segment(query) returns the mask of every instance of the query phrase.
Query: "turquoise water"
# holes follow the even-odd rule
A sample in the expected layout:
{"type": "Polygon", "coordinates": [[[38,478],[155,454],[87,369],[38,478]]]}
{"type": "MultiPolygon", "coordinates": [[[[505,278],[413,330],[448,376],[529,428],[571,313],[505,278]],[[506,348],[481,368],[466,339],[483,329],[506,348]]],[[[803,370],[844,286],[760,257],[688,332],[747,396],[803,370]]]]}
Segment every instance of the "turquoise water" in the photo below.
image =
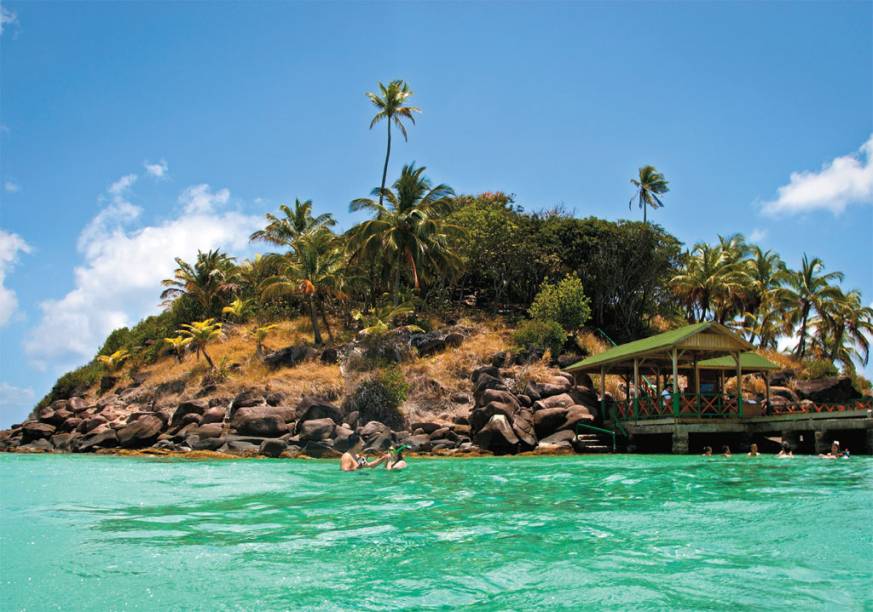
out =
{"type": "Polygon", "coordinates": [[[340,473],[336,462],[269,460],[195,462],[101,456],[4,455],[0,455],[0,601],[1,609],[365,609],[475,606],[488,609],[575,608],[699,609],[704,608],[873,609],[873,458],[827,461],[804,456],[792,460],[621,455],[450,460],[414,460],[406,472],[340,473]]]}

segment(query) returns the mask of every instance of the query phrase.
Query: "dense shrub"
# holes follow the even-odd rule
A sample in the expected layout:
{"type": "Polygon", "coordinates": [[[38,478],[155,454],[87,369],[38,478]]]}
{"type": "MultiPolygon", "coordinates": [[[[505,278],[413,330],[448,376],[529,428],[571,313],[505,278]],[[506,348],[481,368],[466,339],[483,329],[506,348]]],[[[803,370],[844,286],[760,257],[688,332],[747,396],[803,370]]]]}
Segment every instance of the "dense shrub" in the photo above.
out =
{"type": "Polygon", "coordinates": [[[404,424],[404,419],[399,409],[407,397],[408,386],[402,373],[397,368],[389,368],[362,382],[346,400],[344,406],[346,413],[353,411],[359,411],[358,422],[364,424],[370,421],[378,421],[394,429],[401,429],[404,424]]]}
{"type": "Polygon", "coordinates": [[[542,321],[554,321],[561,325],[565,331],[573,333],[584,325],[590,317],[590,301],[585,294],[581,281],[575,273],[571,273],[556,284],[547,281],[542,284],[529,310],[530,315],[534,319],[542,321]]]}
{"type": "Polygon", "coordinates": [[[554,321],[538,320],[527,320],[520,324],[514,334],[513,338],[518,347],[527,351],[548,350],[554,355],[558,355],[567,339],[567,335],[561,325],[554,321]]]}

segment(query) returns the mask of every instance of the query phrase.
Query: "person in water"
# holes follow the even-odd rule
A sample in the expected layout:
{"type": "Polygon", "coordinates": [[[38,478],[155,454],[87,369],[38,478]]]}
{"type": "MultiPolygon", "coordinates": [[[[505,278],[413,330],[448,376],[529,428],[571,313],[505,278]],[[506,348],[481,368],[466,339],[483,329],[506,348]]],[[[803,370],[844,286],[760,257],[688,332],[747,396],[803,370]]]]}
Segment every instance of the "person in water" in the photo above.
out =
{"type": "Polygon", "coordinates": [[[722,454],[723,456],[728,458],[732,457],[732,454],[729,446],[728,445],[724,445],[722,449],[722,454]]]}
{"type": "Polygon", "coordinates": [[[793,453],[788,442],[783,441],[779,452],[776,456],[781,458],[788,457],[793,457],[793,453]]]}
{"type": "Polygon", "coordinates": [[[758,447],[756,443],[752,443],[750,446],[750,450],[748,454],[748,456],[752,457],[759,456],[758,447]]]}
{"type": "Polygon", "coordinates": [[[387,454],[374,461],[367,461],[367,459],[359,454],[362,450],[363,446],[363,442],[359,435],[355,433],[349,439],[349,449],[342,455],[340,466],[342,471],[356,471],[361,469],[374,468],[388,460],[390,456],[387,454]]]}
{"type": "Polygon", "coordinates": [[[820,454],[819,457],[826,459],[849,458],[849,453],[847,449],[845,452],[841,451],[841,450],[839,441],[834,440],[832,443],[830,452],[826,454],[820,454]]]}
{"type": "Polygon", "coordinates": [[[410,447],[406,445],[400,445],[398,446],[392,446],[389,451],[389,458],[386,463],[386,470],[399,470],[408,467],[404,457],[403,452],[410,447]]]}
{"type": "Polygon", "coordinates": [[[711,457],[713,454],[712,448],[709,446],[705,446],[704,449],[703,456],[711,457]]]}

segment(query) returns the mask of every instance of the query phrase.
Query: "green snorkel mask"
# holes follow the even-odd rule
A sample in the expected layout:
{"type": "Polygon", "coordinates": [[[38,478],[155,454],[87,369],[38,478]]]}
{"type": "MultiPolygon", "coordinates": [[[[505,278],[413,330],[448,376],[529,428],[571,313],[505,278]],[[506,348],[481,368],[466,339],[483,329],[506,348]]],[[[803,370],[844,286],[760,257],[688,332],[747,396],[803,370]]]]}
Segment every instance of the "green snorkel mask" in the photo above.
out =
{"type": "Polygon", "coordinates": [[[405,444],[401,444],[400,446],[390,449],[390,453],[391,452],[393,456],[397,457],[401,455],[404,451],[410,448],[409,446],[405,444]]]}

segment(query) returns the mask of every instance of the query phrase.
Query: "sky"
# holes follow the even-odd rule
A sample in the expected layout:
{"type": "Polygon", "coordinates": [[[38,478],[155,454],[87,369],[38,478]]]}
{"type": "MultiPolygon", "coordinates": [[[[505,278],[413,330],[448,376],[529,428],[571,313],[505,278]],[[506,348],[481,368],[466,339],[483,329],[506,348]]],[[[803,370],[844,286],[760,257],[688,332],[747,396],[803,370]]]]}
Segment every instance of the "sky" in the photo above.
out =
{"type": "Polygon", "coordinates": [[[345,229],[364,217],[347,206],[379,183],[385,150],[384,126],[368,129],[373,110],[365,96],[380,80],[405,79],[415,94],[412,102],[423,109],[406,142],[395,137],[389,177],[411,160],[460,193],[508,191],[529,211],[561,204],[579,216],[639,219],[640,210],[628,210],[632,177],[641,165],[654,164],[671,181],[664,208],[648,215],[689,245],[739,231],[795,266],[806,252],[846,275],[844,287],[861,289],[865,303],[873,303],[873,2],[465,2],[122,2],[2,2],[0,17],[0,427],[20,421],[60,374],[91,359],[110,330],[159,311],[159,281],[173,274],[173,258],[220,246],[241,257],[251,253],[247,237],[267,212],[295,198],[312,199],[317,213],[332,212],[345,229]]]}

